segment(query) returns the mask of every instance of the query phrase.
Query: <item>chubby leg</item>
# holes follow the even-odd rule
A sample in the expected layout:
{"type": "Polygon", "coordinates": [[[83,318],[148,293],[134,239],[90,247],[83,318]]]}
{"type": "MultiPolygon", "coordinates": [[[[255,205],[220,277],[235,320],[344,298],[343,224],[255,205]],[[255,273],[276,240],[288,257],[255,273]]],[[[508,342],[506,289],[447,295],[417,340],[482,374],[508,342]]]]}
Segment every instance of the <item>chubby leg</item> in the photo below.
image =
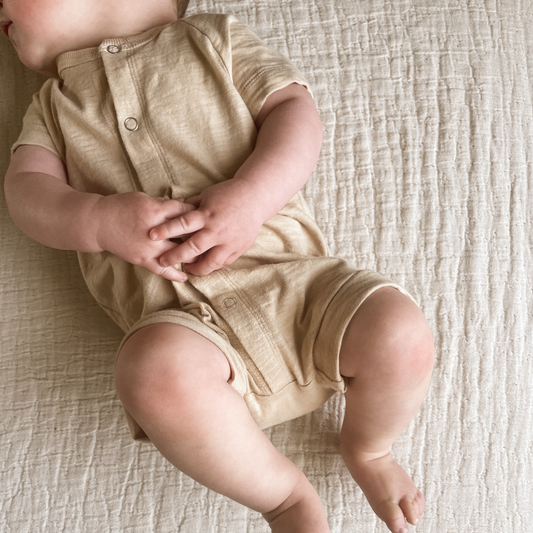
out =
{"type": "Polygon", "coordinates": [[[434,355],[433,340],[429,327],[422,313],[410,299],[393,288],[382,288],[371,295],[356,312],[344,336],[340,357],[340,372],[347,379],[346,412],[341,434],[341,453],[350,472],[365,494],[372,508],[394,533],[407,533],[407,522],[417,524],[425,506],[425,500],[408,475],[393,459],[390,452],[391,445],[408,425],[418,411],[429,387],[434,355]]]}
{"type": "Polygon", "coordinates": [[[320,498],[303,473],[289,460],[275,449],[253,420],[242,398],[227,382],[230,376],[230,368],[227,359],[217,347],[203,337],[188,329],[174,324],[158,324],[141,329],[125,343],[117,361],[115,375],[117,391],[122,402],[164,457],[180,470],[205,486],[262,513],[273,531],[280,532],[324,533],[329,531],[320,498]]]}

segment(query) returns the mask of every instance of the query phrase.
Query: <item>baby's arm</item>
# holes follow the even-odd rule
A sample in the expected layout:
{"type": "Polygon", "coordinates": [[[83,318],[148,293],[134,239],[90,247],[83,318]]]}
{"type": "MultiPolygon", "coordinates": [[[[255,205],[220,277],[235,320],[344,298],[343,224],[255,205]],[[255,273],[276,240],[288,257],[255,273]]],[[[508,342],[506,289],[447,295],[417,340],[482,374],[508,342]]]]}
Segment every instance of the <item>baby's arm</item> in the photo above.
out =
{"type": "Polygon", "coordinates": [[[105,196],[76,191],[68,185],[67,172],[61,160],[49,151],[41,147],[25,145],[18,148],[13,156],[5,178],[5,192],[10,214],[17,225],[27,234],[38,242],[54,248],[84,252],[101,252],[105,250],[121,257],[130,263],[142,266],[157,274],[174,281],[182,281],[187,277],[173,268],[161,268],[158,257],[177,245],[168,241],[156,242],[149,238],[149,230],[158,224],[192,210],[192,206],[173,200],[165,201],[151,198],[144,194],[137,192],[105,196]]]}
{"type": "Polygon", "coordinates": [[[205,275],[233,262],[251,247],[258,234],[263,223],[280,211],[309,178],[317,161],[322,141],[322,125],[314,102],[308,91],[300,85],[293,84],[274,93],[268,97],[255,122],[259,131],[254,151],[232,179],[208,188],[199,196],[188,200],[198,209],[154,228],[151,234],[154,241],[192,234],[183,244],[162,255],[160,261],[162,265],[195,262],[187,265],[186,270],[195,275],[205,275]],[[206,252],[205,257],[198,258],[206,252]]]}

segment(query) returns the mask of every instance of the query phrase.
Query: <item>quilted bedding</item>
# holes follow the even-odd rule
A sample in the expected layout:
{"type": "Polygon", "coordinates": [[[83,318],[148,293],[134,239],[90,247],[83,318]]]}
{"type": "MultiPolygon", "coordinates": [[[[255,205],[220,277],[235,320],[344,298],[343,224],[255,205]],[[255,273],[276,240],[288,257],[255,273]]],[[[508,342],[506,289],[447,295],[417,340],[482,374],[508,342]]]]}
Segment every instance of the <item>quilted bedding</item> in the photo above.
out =
{"type": "MultiPolygon", "coordinates": [[[[296,63],[310,81],[324,126],[325,140],[317,168],[304,193],[334,253],[362,268],[375,269],[403,285],[417,298],[434,331],[437,358],[431,389],[421,411],[393,448],[395,457],[408,469],[428,500],[418,533],[528,533],[533,531],[533,261],[533,186],[533,1],[525,0],[192,0],[189,12],[231,12],[296,63]]],[[[211,492],[172,468],[151,445],[132,442],[112,382],[113,360],[122,335],[91,299],[78,271],[75,255],[45,248],[25,237],[10,221],[3,195],[0,201],[0,415],[0,533],[149,532],[200,532],[261,533],[269,530],[259,515],[211,492]]],[[[385,533],[386,527],[376,518],[346,469],[337,450],[344,399],[337,395],[316,412],[265,431],[275,445],[303,469],[322,497],[333,533],[385,533]]],[[[5,39],[0,44],[0,175],[4,175],[26,106],[43,80],[20,65],[5,39]]]]}

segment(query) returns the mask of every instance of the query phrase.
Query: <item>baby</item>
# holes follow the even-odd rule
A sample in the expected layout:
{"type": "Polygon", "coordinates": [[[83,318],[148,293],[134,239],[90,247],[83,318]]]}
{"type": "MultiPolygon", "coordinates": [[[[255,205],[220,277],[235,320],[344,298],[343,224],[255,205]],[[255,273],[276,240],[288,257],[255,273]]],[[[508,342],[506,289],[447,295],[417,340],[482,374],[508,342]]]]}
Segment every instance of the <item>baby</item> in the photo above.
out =
{"type": "Polygon", "coordinates": [[[115,366],[115,382],[134,438],[151,441],[173,465],[207,487],[262,513],[273,532],[320,533],[330,531],[319,496],[300,470],[274,448],[261,429],[319,408],[335,391],[345,393],[346,410],[340,438],[341,456],[375,512],[394,533],[407,532],[407,523],[416,524],[424,511],[424,498],[405,471],[391,458],[390,447],[416,414],[427,391],[433,363],[433,339],[423,314],[404,290],[375,272],[357,270],[331,254],[299,191],[314,170],[322,140],[321,122],[305,78],[285,57],[265,46],[251,31],[230,15],[203,15],[181,18],[184,5],[172,0],[3,0],[0,4],[1,28],[26,66],[49,77],[30,105],[5,178],[5,192],[12,219],[27,235],[50,247],[77,251],[84,279],[97,301],[126,332],[115,366]]]}

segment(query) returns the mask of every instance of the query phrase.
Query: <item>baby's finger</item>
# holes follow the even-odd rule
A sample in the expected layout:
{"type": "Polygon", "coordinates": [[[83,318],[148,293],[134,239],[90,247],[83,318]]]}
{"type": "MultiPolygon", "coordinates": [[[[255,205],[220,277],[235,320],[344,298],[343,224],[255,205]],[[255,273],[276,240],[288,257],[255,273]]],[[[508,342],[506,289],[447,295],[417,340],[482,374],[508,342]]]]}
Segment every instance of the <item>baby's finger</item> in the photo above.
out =
{"type": "Polygon", "coordinates": [[[164,267],[179,263],[192,263],[194,259],[200,256],[218,244],[214,238],[213,233],[207,230],[203,230],[196,233],[187,239],[184,243],[161,255],[159,259],[160,265],[164,267]]]}
{"type": "Polygon", "coordinates": [[[174,266],[162,267],[160,266],[157,260],[155,260],[150,264],[146,266],[151,272],[168,280],[176,282],[184,282],[188,279],[187,274],[173,267],[174,266]]]}
{"type": "Polygon", "coordinates": [[[197,208],[200,205],[201,201],[201,196],[199,195],[197,196],[191,197],[185,200],[184,201],[188,204],[192,205],[197,208]]]}
{"type": "Polygon", "coordinates": [[[224,247],[220,246],[212,249],[202,257],[193,263],[184,264],[184,268],[187,272],[196,276],[204,276],[222,268],[228,264],[227,259],[228,254],[224,247]]]}
{"type": "Polygon", "coordinates": [[[185,201],[185,199],[170,199],[168,200],[163,200],[161,207],[163,215],[168,219],[173,219],[186,214],[194,210],[195,206],[185,201]]]}
{"type": "MultiPolygon", "coordinates": [[[[150,238],[153,240],[163,240],[177,237],[193,233],[203,228],[205,224],[203,215],[199,211],[194,211],[194,207],[189,205],[192,210],[188,213],[182,216],[178,216],[151,229],[150,234],[150,238]]],[[[189,204],[180,204],[184,206],[189,204]]]]}

